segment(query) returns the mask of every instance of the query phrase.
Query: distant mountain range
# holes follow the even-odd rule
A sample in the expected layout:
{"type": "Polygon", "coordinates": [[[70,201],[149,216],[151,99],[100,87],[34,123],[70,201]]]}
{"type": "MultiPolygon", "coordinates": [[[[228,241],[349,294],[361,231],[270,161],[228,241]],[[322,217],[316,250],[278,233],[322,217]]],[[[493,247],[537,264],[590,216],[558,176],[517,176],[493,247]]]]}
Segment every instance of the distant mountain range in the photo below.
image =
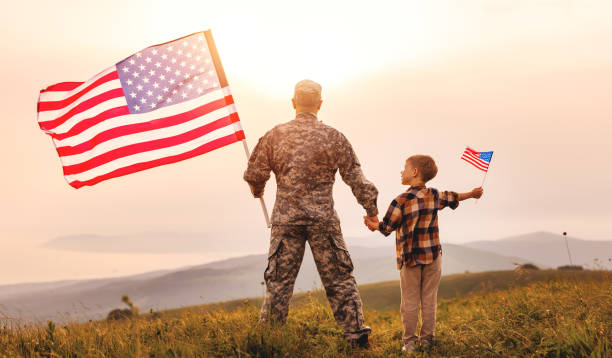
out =
{"type": "MultiPolygon", "coordinates": [[[[539,263],[541,266],[555,268],[559,266],[570,264],[568,253],[563,235],[546,232],[537,232],[510,237],[499,240],[468,242],[465,246],[472,248],[488,251],[502,255],[519,256],[531,262],[539,263]]],[[[567,240],[573,264],[593,268],[612,268],[612,241],[588,241],[568,236],[567,240]]]]}
{"type": "MultiPolygon", "coordinates": [[[[143,311],[156,310],[250,297],[263,296],[264,288],[261,283],[267,262],[266,255],[250,255],[181,269],[156,271],[139,275],[108,279],[80,280],[0,286],[0,321],[4,316],[26,320],[79,320],[103,318],[111,309],[123,306],[119,299],[126,293],[143,311]]],[[[551,240],[552,233],[536,233],[497,241],[474,242],[466,245],[443,244],[443,274],[513,269],[516,263],[534,262],[538,265],[550,265],[554,261],[559,241],[551,240]],[[522,243],[527,243],[525,251],[506,249],[504,245],[521,247],[522,243]],[[499,243],[500,247],[496,247],[491,243],[499,243]]],[[[398,279],[399,275],[395,263],[395,248],[391,246],[376,248],[351,246],[349,250],[353,259],[355,269],[354,273],[358,283],[363,284],[398,279]]],[[[308,247],[295,287],[296,292],[319,288],[321,283],[308,247]]],[[[612,247],[612,242],[600,242],[591,254],[598,255],[607,248],[612,247]]],[[[592,247],[591,243],[573,238],[569,247],[592,247]]],[[[579,259],[586,259],[590,255],[586,249],[576,250],[579,259]]]]}
{"type": "Polygon", "coordinates": [[[100,235],[86,234],[62,236],[54,238],[43,244],[42,247],[59,250],[87,252],[126,253],[157,253],[161,254],[223,251],[227,249],[224,240],[215,240],[205,234],[193,234],[173,232],[152,232],[132,235],[100,235]]]}

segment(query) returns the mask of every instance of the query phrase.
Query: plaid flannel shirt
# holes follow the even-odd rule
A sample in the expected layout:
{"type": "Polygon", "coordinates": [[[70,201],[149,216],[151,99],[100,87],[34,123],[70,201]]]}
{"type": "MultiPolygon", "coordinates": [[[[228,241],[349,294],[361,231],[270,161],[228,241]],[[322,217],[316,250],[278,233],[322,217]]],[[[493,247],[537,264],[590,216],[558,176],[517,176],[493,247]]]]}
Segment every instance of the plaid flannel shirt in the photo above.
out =
{"type": "Polygon", "coordinates": [[[396,230],[396,242],[397,264],[399,270],[405,265],[409,267],[421,264],[430,264],[441,254],[438,225],[437,212],[448,206],[454,210],[459,204],[457,192],[448,191],[440,192],[435,188],[419,187],[411,187],[392,201],[384,218],[379,224],[379,231],[387,237],[392,231],[396,230]]]}

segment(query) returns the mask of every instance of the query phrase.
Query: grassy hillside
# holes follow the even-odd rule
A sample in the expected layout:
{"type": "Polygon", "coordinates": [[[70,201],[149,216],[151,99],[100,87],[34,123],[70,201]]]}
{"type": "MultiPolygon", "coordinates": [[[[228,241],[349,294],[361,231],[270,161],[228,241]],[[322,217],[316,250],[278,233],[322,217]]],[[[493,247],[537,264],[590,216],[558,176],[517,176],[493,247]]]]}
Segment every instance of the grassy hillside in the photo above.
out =
{"type": "MultiPolygon", "coordinates": [[[[262,291],[258,283],[262,280],[267,261],[266,255],[249,255],[170,271],[160,271],[122,277],[76,281],[0,286],[0,310],[8,316],[30,321],[43,320],[65,321],[101,319],[118,304],[118,297],[126,294],[145,311],[152,309],[157,310],[260,296],[262,291]]],[[[477,272],[513,269],[513,262],[525,262],[524,259],[508,257],[458,245],[444,244],[444,258],[441,270],[446,274],[452,273],[477,272]]],[[[389,259],[395,255],[394,243],[389,240],[384,247],[369,248],[357,246],[350,247],[355,269],[354,274],[360,284],[397,280],[398,276],[394,261],[389,259]]],[[[310,250],[306,250],[304,260],[295,284],[296,292],[307,292],[321,284],[310,250]]]]}
{"type": "MultiPolygon", "coordinates": [[[[442,276],[438,295],[439,299],[460,297],[476,293],[522,286],[534,282],[569,279],[570,280],[600,280],[603,273],[596,271],[525,270],[521,271],[495,271],[465,274],[458,274],[442,276]]],[[[377,283],[360,285],[359,288],[365,309],[373,309],[381,311],[399,309],[400,293],[399,281],[387,281],[377,283]]],[[[262,302],[262,298],[250,298],[223,302],[168,310],[161,313],[167,317],[175,317],[181,315],[186,310],[199,313],[221,309],[229,311],[242,306],[246,303],[251,305],[260,306],[262,302]]],[[[312,292],[295,294],[291,302],[293,308],[313,299],[326,302],[325,293],[321,290],[312,292]]]]}
{"type": "MultiPolygon", "coordinates": [[[[210,305],[149,315],[126,322],[95,322],[62,326],[53,325],[0,328],[0,356],[83,356],[94,357],[161,356],[166,357],[189,356],[284,357],[388,357],[401,356],[401,323],[396,301],[392,310],[386,310],[398,283],[391,282],[362,286],[366,320],[373,330],[371,349],[363,350],[351,348],[343,341],[340,328],[336,325],[327,304],[322,302],[316,293],[297,296],[286,326],[258,325],[258,304],[252,300],[236,301],[219,306],[210,305]],[[382,310],[371,308],[378,305],[382,310]]],[[[427,352],[418,351],[414,356],[485,356],[492,357],[525,356],[576,357],[604,357],[612,355],[612,274],[608,272],[572,272],[560,275],[557,271],[538,271],[519,274],[511,272],[457,275],[446,278],[439,302],[437,343],[427,352]]]]}

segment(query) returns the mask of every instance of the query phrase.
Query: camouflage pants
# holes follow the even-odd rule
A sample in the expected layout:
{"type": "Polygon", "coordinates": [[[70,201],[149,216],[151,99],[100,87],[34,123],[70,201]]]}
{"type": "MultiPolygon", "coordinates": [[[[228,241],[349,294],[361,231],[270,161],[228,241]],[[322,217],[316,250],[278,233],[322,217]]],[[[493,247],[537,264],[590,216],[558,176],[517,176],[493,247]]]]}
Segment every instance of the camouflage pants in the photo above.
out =
{"type": "Polygon", "coordinates": [[[344,330],[344,338],[349,339],[355,339],[371,331],[370,327],[364,325],[364,319],[362,309],[362,303],[353,274],[353,266],[338,224],[330,225],[282,225],[272,227],[271,241],[268,259],[268,266],[264,274],[267,290],[260,317],[262,321],[272,318],[284,324],[288,314],[289,302],[293,293],[294,284],[303,259],[306,241],[308,241],[322,282],[336,321],[344,330]]]}

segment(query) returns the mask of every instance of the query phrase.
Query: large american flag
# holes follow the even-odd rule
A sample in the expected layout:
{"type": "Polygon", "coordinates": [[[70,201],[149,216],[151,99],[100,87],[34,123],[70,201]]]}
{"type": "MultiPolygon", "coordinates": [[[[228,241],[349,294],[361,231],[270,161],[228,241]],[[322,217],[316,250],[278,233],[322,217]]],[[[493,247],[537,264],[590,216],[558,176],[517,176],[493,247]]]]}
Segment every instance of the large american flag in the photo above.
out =
{"type": "Polygon", "coordinates": [[[48,87],[40,92],[38,104],[38,120],[40,128],[51,136],[61,160],[65,178],[73,188],[96,184],[104,180],[187,159],[244,139],[244,134],[210,30],[193,34],[167,43],[149,47],[117,63],[84,82],[63,82],[48,87]]]}
{"type": "Polygon", "coordinates": [[[474,166],[479,169],[483,171],[487,172],[493,155],[493,151],[485,152],[479,152],[469,147],[467,147],[464,152],[461,158],[474,166]]]}

